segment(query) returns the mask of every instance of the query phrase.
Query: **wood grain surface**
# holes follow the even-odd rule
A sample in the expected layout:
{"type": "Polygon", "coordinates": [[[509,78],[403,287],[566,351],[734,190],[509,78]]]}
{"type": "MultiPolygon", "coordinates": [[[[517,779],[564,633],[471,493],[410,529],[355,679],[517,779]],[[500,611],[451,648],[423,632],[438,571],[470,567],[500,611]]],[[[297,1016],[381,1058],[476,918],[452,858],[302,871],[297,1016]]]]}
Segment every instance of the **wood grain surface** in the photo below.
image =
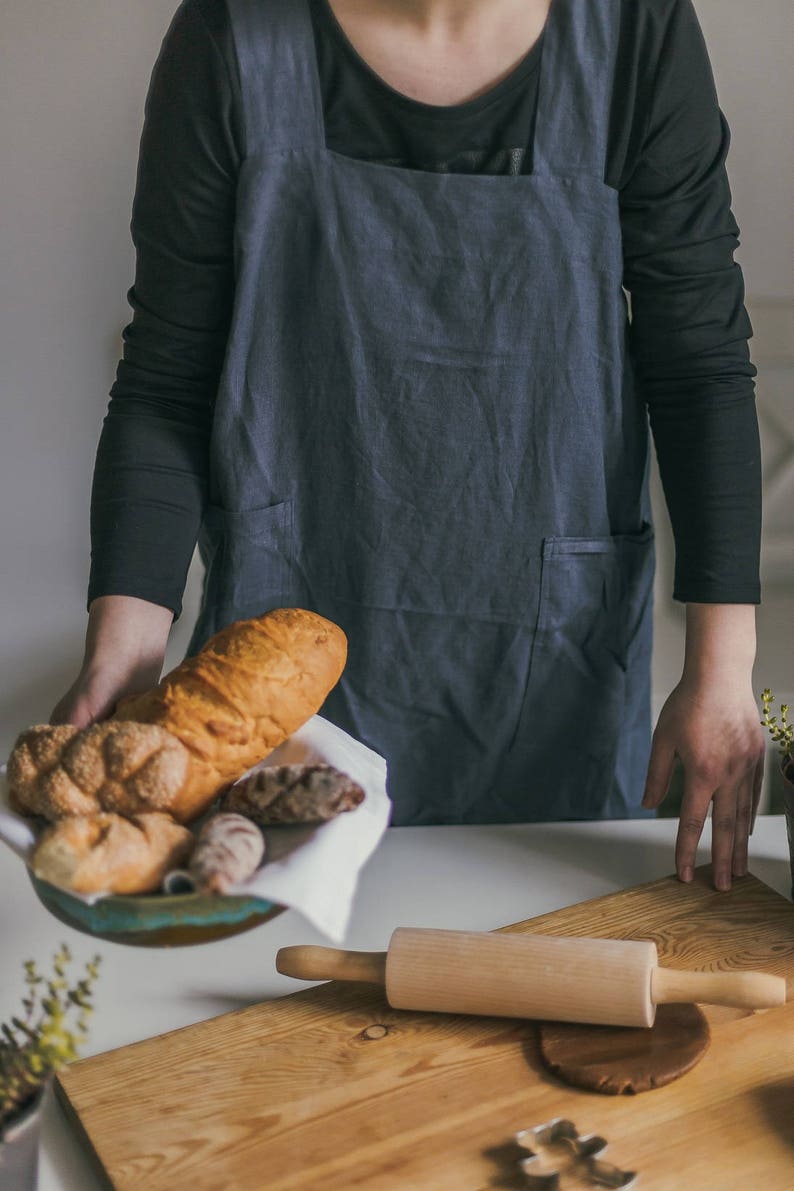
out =
{"type": "MultiPolygon", "coordinates": [[[[609,1097],[565,1087],[541,1067],[533,1024],[506,1019],[453,1017],[391,1010],[375,986],[330,984],[242,1010],[74,1064],[60,1075],[58,1091],[84,1131],[117,1191],[163,1191],[185,1186],[194,1191],[354,1191],[472,1191],[526,1185],[518,1178],[513,1134],[560,1116],[570,1118],[582,1133],[599,1133],[610,1143],[605,1157],[622,1168],[639,1171],[638,1191],[748,1191],[791,1191],[794,1186],[794,1003],[758,1014],[723,1008],[705,1009],[712,1031],[711,1049],[696,1068],[673,1084],[642,1095],[609,1097]]],[[[653,940],[667,966],[708,970],[762,970],[785,976],[794,995],[794,906],[751,876],[736,882],[730,894],[714,892],[705,868],[688,887],[669,878],[504,928],[523,932],[653,940]]]]}

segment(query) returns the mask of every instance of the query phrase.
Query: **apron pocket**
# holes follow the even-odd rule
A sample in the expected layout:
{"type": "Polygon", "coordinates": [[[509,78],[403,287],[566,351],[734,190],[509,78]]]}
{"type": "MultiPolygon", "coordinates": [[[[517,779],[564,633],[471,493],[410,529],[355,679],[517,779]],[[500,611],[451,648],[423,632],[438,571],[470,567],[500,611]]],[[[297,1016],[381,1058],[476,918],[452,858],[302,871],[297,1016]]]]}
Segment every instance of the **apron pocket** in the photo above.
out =
{"type": "Polygon", "coordinates": [[[293,504],[291,500],[277,504],[246,510],[230,510],[212,504],[206,510],[202,529],[205,543],[204,553],[207,567],[205,602],[212,621],[220,627],[235,620],[256,616],[284,604],[288,596],[290,571],[293,554],[293,504]]]}
{"type": "Polygon", "coordinates": [[[507,789],[522,781],[525,789],[543,785],[542,799],[531,807],[537,818],[592,818],[602,814],[612,792],[618,751],[626,720],[628,675],[635,663],[642,665],[650,649],[654,562],[652,526],[646,524],[638,533],[598,538],[548,538],[544,540],[539,618],[529,680],[519,725],[506,761],[507,789]]]}
{"type": "Polygon", "coordinates": [[[631,650],[651,601],[653,581],[653,528],[646,523],[638,533],[595,538],[552,537],[544,539],[540,613],[538,629],[540,637],[553,643],[557,653],[572,657],[592,657],[601,651],[625,671],[628,667],[631,650]]]}

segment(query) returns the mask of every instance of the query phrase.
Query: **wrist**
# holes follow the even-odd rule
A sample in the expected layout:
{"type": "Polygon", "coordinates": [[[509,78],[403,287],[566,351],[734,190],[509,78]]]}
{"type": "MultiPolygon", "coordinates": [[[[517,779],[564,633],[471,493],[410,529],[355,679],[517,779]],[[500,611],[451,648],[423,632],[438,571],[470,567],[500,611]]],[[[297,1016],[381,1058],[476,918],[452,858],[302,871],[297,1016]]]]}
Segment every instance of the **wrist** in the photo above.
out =
{"type": "Polygon", "coordinates": [[[746,682],[751,685],[756,648],[755,606],[732,604],[693,604],[686,605],[686,639],[683,680],[700,685],[704,683],[746,682]]]}
{"type": "Polygon", "coordinates": [[[90,605],[82,671],[89,676],[108,672],[130,674],[143,670],[150,671],[155,667],[160,667],[166,650],[173,614],[171,610],[135,597],[111,595],[97,598],[90,605]]]}

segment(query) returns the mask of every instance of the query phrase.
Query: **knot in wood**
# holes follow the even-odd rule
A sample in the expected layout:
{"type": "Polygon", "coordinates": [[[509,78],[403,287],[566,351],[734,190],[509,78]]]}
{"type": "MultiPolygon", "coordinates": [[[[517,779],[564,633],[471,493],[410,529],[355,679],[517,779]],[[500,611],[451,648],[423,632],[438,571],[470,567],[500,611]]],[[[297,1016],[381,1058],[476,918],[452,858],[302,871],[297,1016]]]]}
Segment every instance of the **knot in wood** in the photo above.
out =
{"type": "Polygon", "coordinates": [[[382,1024],[373,1024],[365,1029],[360,1036],[365,1040],[378,1040],[387,1036],[389,1032],[389,1027],[382,1024]]]}

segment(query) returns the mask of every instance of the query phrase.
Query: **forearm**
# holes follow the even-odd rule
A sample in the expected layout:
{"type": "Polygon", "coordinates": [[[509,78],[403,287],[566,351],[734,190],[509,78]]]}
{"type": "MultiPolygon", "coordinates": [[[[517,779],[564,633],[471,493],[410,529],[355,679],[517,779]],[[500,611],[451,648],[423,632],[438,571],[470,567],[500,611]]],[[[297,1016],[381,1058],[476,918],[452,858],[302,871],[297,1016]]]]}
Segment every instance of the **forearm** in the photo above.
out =
{"type": "MultiPolygon", "coordinates": [[[[91,501],[91,571],[88,589],[88,604],[101,596],[124,595],[164,606],[178,618],[185,583],[207,497],[208,478],[209,420],[203,409],[183,396],[180,404],[163,377],[159,404],[149,403],[133,392],[115,393],[101,435],[97,453],[91,501]]],[[[193,398],[201,396],[197,385],[193,398]]]]}
{"type": "Polygon", "coordinates": [[[670,385],[666,400],[651,407],[651,420],[660,473],[676,547],[673,598],[687,604],[757,604],[760,599],[761,476],[759,433],[753,392],[705,378],[687,390],[670,385]]]}

